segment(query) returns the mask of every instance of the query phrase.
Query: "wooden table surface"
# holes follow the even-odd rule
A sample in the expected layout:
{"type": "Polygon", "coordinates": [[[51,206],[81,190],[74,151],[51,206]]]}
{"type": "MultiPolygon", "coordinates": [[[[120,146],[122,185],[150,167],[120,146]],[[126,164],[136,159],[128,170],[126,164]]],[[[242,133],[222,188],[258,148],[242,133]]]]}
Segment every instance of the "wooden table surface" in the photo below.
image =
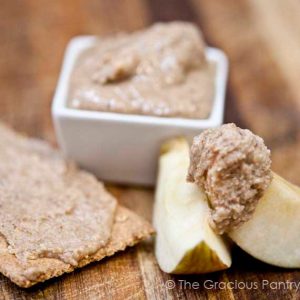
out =
{"type": "MultiPolygon", "coordinates": [[[[50,107],[65,47],[69,39],[75,35],[90,34],[102,35],[124,30],[136,30],[157,21],[186,20],[194,22],[200,26],[208,43],[221,48],[228,54],[230,61],[230,71],[225,120],[250,129],[263,137],[272,151],[273,169],[296,184],[300,183],[300,2],[296,0],[188,0],[101,0],[8,0],[0,0],[0,117],[19,131],[56,143],[50,113],[50,107]]],[[[93,264],[75,272],[26,290],[17,287],[0,274],[0,299],[200,299],[300,299],[300,290],[262,287],[262,279],[272,282],[287,281],[300,282],[300,272],[295,270],[285,270],[269,266],[259,262],[237,249],[234,253],[233,267],[229,270],[209,275],[195,276],[170,276],[160,271],[153,255],[153,243],[149,242],[128,250],[102,262],[93,264]],[[233,281],[245,283],[257,282],[259,288],[250,290],[244,289],[204,288],[205,279],[216,283],[233,281]],[[168,280],[175,281],[175,288],[167,288],[168,280]]],[[[120,202],[136,211],[150,220],[153,200],[153,191],[133,188],[112,187],[111,191],[119,198],[120,202]]]]}

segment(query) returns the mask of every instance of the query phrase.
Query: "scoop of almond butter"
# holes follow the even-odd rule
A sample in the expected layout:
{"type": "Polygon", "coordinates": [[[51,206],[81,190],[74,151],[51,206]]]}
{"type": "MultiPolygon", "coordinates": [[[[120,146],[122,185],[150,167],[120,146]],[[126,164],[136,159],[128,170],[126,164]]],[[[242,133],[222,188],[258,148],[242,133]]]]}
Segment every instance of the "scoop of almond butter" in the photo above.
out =
{"type": "Polygon", "coordinates": [[[260,198],[269,185],[272,179],[271,166],[270,151],[265,145],[263,139],[246,129],[240,129],[234,124],[226,124],[218,128],[207,130],[194,138],[190,153],[190,164],[188,174],[188,181],[195,183],[205,190],[208,196],[211,207],[211,225],[217,233],[221,234],[229,231],[239,226],[250,219],[260,198]]]}

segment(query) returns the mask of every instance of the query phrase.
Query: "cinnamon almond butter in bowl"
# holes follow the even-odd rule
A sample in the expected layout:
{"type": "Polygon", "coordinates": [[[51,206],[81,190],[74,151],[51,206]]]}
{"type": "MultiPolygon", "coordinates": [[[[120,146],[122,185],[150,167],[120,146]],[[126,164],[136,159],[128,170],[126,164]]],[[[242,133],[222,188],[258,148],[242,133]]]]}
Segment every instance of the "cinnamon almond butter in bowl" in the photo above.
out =
{"type": "Polygon", "coordinates": [[[205,129],[218,126],[222,124],[228,68],[227,57],[220,49],[209,47],[205,44],[200,30],[194,24],[185,22],[157,23],[151,27],[130,33],[122,33],[104,37],[90,36],[80,36],[72,39],[67,48],[52,107],[52,113],[59,145],[66,156],[105,181],[146,186],[153,186],[156,178],[158,153],[162,141],[178,135],[183,135],[190,139],[205,129]]]}

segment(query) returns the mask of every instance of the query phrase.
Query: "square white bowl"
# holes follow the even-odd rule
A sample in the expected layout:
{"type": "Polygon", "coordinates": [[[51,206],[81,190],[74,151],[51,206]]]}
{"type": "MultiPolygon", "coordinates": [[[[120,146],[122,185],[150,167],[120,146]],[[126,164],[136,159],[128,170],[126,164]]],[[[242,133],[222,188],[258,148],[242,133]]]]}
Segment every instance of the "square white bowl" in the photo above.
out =
{"type": "Polygon", "coordinates": [[[78,55],[85,49],[92,46],[97,38],[93,36],[80,36],[72,39],[67,47],[61,72],[52,105],[52,115],[59,144],[65,156],[75,161],[82,167],[92,172],[103,180],[120,183],[151,186],[155,184],[158,155],[162,142],[169,138],[177,136],[185,136],[190,140],[205,129],[216,127],[222,124],[224,111],[226,85],[228,70],[228,61],[226,56],[221,50],[208,47],[206,51],[207,59],[216,63],[215,94],[212,110],[208,119],[195,119],[173,118],[91,111],[68,108],[67,101],[70,76],[78,55]]]}

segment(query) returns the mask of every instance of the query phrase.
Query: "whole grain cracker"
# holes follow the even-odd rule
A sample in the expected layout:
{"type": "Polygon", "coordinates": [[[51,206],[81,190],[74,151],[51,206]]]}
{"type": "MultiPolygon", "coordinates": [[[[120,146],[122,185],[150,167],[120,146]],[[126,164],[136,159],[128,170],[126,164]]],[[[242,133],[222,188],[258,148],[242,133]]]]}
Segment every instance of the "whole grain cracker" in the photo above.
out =
{"type": "MultiPolygon", "coordinates": [[[[148,237],[154,232],[150,224],[129,210],[119,205],[116,210],[110,238],[107,244],[101,248],[96,252],[81,259],[76,266],[70,264],[56,258],[45,257],[28,260],[25,267],[19,260],[18,257],[9,251],[9,246],[5,237],[0,230],[0,272],[9,278],[15,283],[21,287],[27,288],[33,285],[46,280],[72,271],[76,268],[82,267],[92,262],[101,260],[105,257],[110,256],[117,252],[125,249],[126,247],[131,246],[148,237]]],[[[2,143],[13,143],[14,147],[20,151],[24,151],[33,152],[39,155],[44,159],[62,159],[58,151],[55,150],[46,143],[35,139],[28,138],[16,133],[4,125],[0,124],[0,148],[2,143]]]]}

